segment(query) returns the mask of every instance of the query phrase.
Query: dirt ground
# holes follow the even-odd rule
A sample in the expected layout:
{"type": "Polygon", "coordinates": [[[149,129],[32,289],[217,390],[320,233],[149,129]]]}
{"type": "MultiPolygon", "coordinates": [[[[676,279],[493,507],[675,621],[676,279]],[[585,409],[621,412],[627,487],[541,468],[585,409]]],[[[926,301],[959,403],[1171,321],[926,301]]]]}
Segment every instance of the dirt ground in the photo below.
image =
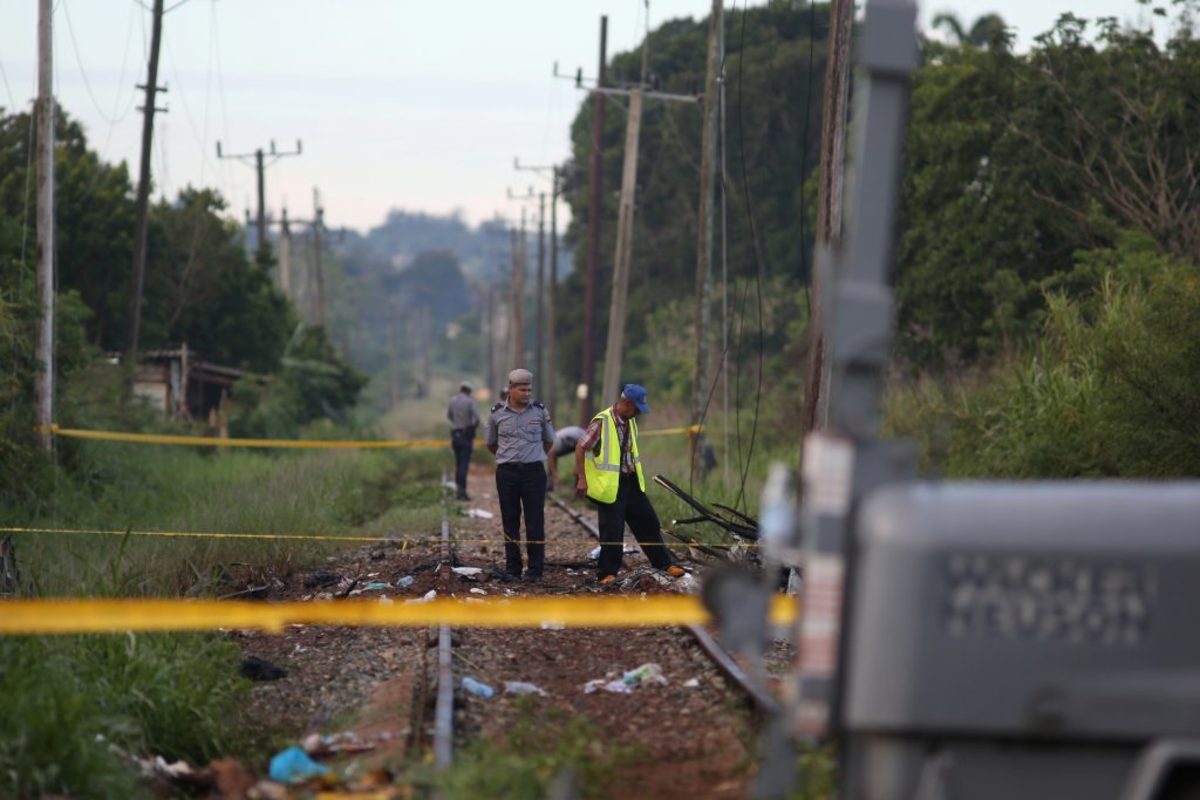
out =
{"type": "MultiPolygon", "coordinates": [[[[455,629],[456,749],[480,736],[500,741],[521,718],[546,718],[557,712],[591,721],[604,745],[619,747],[625,755],[611,785],[611,796],[623,798],[744,797],[753,772],[754,718],[741,693],[722,676],[691,637],[681,629],[621,629],[519,630],[455,629]],[[588,681],[617,679],[626,671],[648,663],[659,664],[666,685],[638,685],[628,694],[584,690],[588,681]],[[496,689],[488,700],[463,691],[459,684],[465,675],[496,689]],[[506,681],[533,682],[544,694],[518,698],[504,689],[506,681]]],[[[431,727],[435,633],[427,629],[372,629],[293,626],[281,635],[236,633],[245,654],[266,659],[288,671],[284,679],[256,684],[246,715],[304,739],[304,735],[349,733],[352,753],[335,761],[352,773],[427,755],[431,727]]],[[[595,586],[595,568],[587,559],[596,542],[566,514],[548,501],[546,508],[546,567],[543,583],[503,582],[497,577],[504,564],[500,518],[491,468],[475,467],[470,479],[471,502],[448,504],[458,566],[483,568],[482,575],[467,578],[438,569],[438,550],[430,545],[373,544],[330,560],[324,568],[299,577],[270,599],[304,599],[345,596],[418,598],[435,589],[439,597],[697,591],[700,566],[685,561],[693,576],[663,583],[651,573],[642,552],[626,553],[622,577],[634,576],[611,588],[595,586]],[[466,517],[468,508],[492,513],[492,519],[466,517]],[[409,586],[395,587],[406,576],[413,578],[409,586]]],[[[429,538],[431,531],[395,531],[395,537],[429,538]]]]}

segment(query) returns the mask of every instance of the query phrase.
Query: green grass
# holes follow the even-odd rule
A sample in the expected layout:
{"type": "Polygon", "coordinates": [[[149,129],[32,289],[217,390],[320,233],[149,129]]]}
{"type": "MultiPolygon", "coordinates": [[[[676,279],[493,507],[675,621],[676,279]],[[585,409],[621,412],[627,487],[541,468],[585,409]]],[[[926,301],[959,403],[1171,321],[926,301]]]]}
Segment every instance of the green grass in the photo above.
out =
{"type": "MultiPolygon", "coordinates": [[[[248,684],[238,675],[239,649],[221,634],[0,637],[0,797],[54,793],[93,797],[136,797],[145,795],[132,765],[109,746],[137,755],[158,754],[202,765],[215,756],[264,754],[275,732],[246,729],[237,712],[247,698],[248,684]]],[[[440,474],[451,456],[440,451],[321,451],[298,453],[227,452],[86,442],[72,450],[72,471],[60,470],[39,509],[0,508],[5,525],[111,529],[425,536],[437,530],[440,474]]],[[[15,541],[25,596],[211,596],[269,576],[283,576],[320,562],[333,551],[360,543],[221,540],[68,534],[16,534],[15,541]]]]}
{"type": "Polygon", "coordinates": [[[553,782],[565,771],[573,773],[575,783],[587,798],[607,796],[614,770],[633,757],[627,749],[604,745],[595,725],[583,718],[569,717],[561,710],[543,711],[530,702],[521,707],[521,717],[504,739],[498,741],[474,740],[457,754],[454,765],[436,779],[436,786],[446,798],[469,800],[477,798],[509,798],[513,800],[540,800],[548,796],[553,782]]]}

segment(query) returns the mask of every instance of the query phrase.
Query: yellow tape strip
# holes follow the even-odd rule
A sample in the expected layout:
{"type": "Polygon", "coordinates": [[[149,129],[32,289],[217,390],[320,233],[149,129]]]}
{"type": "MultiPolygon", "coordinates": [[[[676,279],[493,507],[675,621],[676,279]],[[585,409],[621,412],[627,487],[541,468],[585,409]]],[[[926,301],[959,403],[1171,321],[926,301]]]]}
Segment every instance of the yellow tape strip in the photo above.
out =
{"type": "Polygon", "coordinates": [[[228,447],[309,449],[360,448],[364,449],[429,448],[449,448],[450,440],[389,440],[367,441],[337,440],[322,441],[239,438],[216,438],[200,436],[130,433],[61,428],[55,425],[37,427],[38,431],[60,437],[133,443],[228,447]]]}
{"type": "MultiPolygon", "coordinates": [[[[482,628],[535,628],[547,623],[569,627],[602,628],[653,627],[706,623],[710,617],[698,598],[688,595],[658,595],[647,597],[523,597],[475,600],[437,599],[427,602],[362,601],[330,601],[267,603],[175,600],[0,600],[0,634],[67,634],[212,630],[220,628],[255,629],[278,633],[287,625],[305,624],[324,625],[422,627],[442,625],[482,628]]],[[[798,603],[794,597],[776,596],[771,604],[770,621],[780,626],[796,620],[798,603]]]]}
{"type": "MultiPolygon", "coordinates": [[[[432,537],[418,540],[362,536],[326,534],[246,533],[104,529],[31,527],[0,527],[0,533],[31,534],[72,534],[111,536],[191,538],[283,540],[394,543],[405,545],[435,544],[441,541],[432,537]]],[[[685,548],[695,546],[704,546],[716,548],[754,548],[762,546],[759,542],[737,542],[733,543],[665,541],[661,546],[685,548]]],[[[454,544],[471,544],[502,545],[506,542],[501,538],[469,538],[451,537],[454,544]]],[[[558,544],[564,540],[520,540],[524,544],[558,544]]]]}
{"type": "MultiPolygon", "coordinates": [[[[368,441],[346,440],[291,440],[244,438],[217,438],[202,436],[133,433],[61,428],[54,424],[47,426],[35,426],[35,430],[58,437],[149,444],[160,444],[217,447],[279,448],[296,449],[340,449],[355,448],[364,449],[449,448],[450,440],[378,440],[368,441]]],[[[640,436],[657,436],[699,432],[702,426],[691,426],[654,430],[641,432],[640,436]]]]}
{"type": "Polygon", "coordinates": [[[638,432],[640,437],[681,434],[692,434],[699,433],[704,427],[700,425],[691,425],[691,426],[643,431],[638,432]]]}
{"type": "Polygon", "coordinates": [[[238,539],[296,540],[359,542],[396,542],[407,541],[382,537],[351,536],[308,534],[257,533],[197,532],[181,531],[125,530],[73,528],[5,527],[0,527],[0,533],[65,534],[153,537],[238,539]]]}

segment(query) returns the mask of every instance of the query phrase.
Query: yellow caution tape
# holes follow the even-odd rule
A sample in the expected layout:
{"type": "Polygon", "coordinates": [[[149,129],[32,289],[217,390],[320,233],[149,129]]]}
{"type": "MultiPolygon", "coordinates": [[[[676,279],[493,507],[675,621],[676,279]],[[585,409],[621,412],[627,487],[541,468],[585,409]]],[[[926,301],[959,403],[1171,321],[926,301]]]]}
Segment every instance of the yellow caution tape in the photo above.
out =
{"type": "Polygon", "coordinates": [[[12,527],[0,527],[0,533],[65,534],[148,537],[243,539],[288,540],[333,541],[350,542],[393,542],[407,547],[409,541],[379,537],[326,534],[246,533],[141,530],[72,528],[12,527]]]}
{"type": "MultiPolygon", "coordinates": [[[[384,537],[326,534],[250,533],[108,529],[36,527],[0,527],[0,533],[31,534],[71,534],[109,536],[236,539],[322,541],[387,543],[401,544],[406,550],[409,545],[436,544],[440,542],[438,538],[418,539],[401,539],[384,537]]],[[[727,542],[679,541],[644,546],[686,547],[699,546],[718,548],[754,548],[763,546],[757,542],[727,542]]],[[[454,544],[504,545],[505,540],[498,538],[471,538],[451,537],[454,544]]],[[[523,540],[522,544],[558,544],[565,540],[523,540]]]]}
{"type": "Polygon", "coordinates": [[[702,425],[691,425],[691,426],[643,431],[638,432],[640,437],[681,434],[685,434],[692,435],[700,432],[704,429],[702,425]]]}
{"type": "MultiPolygon", "coordinates": [[[[646,597],[518,597],[502,599],[436,599],[426,602],[380,600],[265,603],[225,601],[99,599],[83,600],[0,600],[0,634],[73,634],[213,630],[221,628],[254,629],[277,633],[289,625],[320,625],[426,627],[442,625],[479,628],[534,628],[546,625],[589,628],[656,627],[706,623],[711,618],[699,599],[690,595],[657,595],[646,597]]],[[[797,617],[798,603],[795,597],[775,596],[770,609],[770,621],[777,625],[792,624],[797,617]]]]}
{"type": "Polygon", "coordinates": [[[292,440],[241,438],[217,438],[201,436],[131,433],[61,428],[54,424],[47,426],[37,426],[36,430],[59,437],[132,443],[228,447],[312,449],[351,448],[441,448],[450,446],[449,440],[375,440],[365,441],[343,440],[292,440]]]}
{"type": "MultiPolygon", "coordinates": [[[[346,449],[350,448],[369,449],[435,448],[449,448],[450,440],[293,440],[246,438],[217,438],[205,436],[132,433],[63,428],[55,424],[34,427],[36,431],[59,437],[132,443],[221,447],[275,448],[302,449],[346,449]]],[[[656,436],[686,433],[690,435],[700,431],[703,426],[693,426],[662,429],[641,432],[640,436],[656,436]]]]}

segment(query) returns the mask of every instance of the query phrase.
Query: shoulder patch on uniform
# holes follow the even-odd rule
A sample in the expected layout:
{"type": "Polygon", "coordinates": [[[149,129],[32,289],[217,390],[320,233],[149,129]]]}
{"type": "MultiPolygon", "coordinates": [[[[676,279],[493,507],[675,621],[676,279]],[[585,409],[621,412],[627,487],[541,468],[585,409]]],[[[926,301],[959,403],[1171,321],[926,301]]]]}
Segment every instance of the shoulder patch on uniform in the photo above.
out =
{"type": "Polygon", "coordinates": [[[545,409],[545,406],[543,402],[536,400],[532,402],[532,405],[538,408],[545,409]]]}
{"type": "Polygon", "coordinates": [[[504,406],[504,402],[499,402],[493,405],[491,409],[491,413],[494,413],[500,409],[504,406]]]}

